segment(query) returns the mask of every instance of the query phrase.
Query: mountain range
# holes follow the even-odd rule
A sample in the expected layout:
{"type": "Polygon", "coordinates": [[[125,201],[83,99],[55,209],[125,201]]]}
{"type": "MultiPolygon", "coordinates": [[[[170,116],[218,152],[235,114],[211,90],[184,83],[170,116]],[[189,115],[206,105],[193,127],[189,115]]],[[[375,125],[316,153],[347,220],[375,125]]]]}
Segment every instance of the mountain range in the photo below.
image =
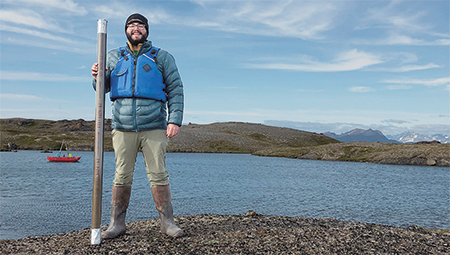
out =
{"type": "Polygon", "coordinates": [[[395,140],[401,143],[415,143],[421,141],[438,141],[442,143],[450,143],[450,136],[448,135],[439,134],[429,135],[425,135],[413,132],[403,132],[403,133],[395,135],[387,135],[388,138],[391,139],[395,140]]]}
{"type": "Polygon", "coordinates": [[[358,129],[354,129],[350,131],[339,135],[331,132],[323,133],[327,136],[343,142],[361,141],[370,142],[393,143],[414,143],[422,141],[438,141],[442,143],[450,143],[450,137],[447,135],[438,134],[432,135],[425,135],[412,132],[406,132],[399,134],[395,135],[391,135],[385,136],[381,131],[377,130],[367,129],[369,130],[358,129]]]}

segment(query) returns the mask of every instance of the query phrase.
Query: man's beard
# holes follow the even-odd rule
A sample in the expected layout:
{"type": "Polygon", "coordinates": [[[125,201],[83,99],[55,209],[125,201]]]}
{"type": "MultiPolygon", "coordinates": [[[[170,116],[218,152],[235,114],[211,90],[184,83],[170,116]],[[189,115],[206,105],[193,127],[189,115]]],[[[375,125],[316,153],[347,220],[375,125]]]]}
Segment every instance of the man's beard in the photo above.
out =
{"type": "Polygon", "coordinates": [[[146,41],[147,37],[147,33],[143,34],[142,34],[141,38],[136,40],[132,38],[132,35],[128,33],[127,34],[128,41],[132,44],[130,45],[137,45],[141,43],[144,43],[146,41]]]}

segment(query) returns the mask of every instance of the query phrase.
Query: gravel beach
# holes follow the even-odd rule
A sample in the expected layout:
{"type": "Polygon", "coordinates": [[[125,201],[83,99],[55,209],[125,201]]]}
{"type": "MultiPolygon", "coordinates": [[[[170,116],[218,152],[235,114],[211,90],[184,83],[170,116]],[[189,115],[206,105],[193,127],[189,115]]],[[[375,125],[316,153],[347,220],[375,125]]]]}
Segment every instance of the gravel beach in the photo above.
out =
{"type": "Polygon", "coordinates": [[[429,230],[415,226],[404,228],[375,224],[344,221],[326,218],[317,219],[313,218],[266,216],[251,211],[244,215],[221,215],[209,214],[189,216],[180,216],[175,218],[178,225],[185,230],[186,236],[179,238],[172,238],[159,233],[159,219],[127,223],[127,233],[115,239],[102,241],[101,245],[90,245],[90,229],[67,233],[13,240],[0,240],[0,254],[450,254],[450,230],[429,230]]]}

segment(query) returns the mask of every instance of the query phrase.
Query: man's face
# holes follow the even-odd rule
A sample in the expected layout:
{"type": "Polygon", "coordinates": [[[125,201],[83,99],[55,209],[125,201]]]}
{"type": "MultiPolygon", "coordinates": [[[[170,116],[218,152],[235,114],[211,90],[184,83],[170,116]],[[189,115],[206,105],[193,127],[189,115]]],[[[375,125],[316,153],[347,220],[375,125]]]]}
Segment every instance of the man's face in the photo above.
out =
{"type": "Polygon", "coordinates": [[[147,33],[148,33],[144,25],[138,22],[134,22],[127,25],[126,34],[127,37],[129,41],[132,45],[138,45],[139,43],[143,43],[145,42],[148,35],[147,33]]]}

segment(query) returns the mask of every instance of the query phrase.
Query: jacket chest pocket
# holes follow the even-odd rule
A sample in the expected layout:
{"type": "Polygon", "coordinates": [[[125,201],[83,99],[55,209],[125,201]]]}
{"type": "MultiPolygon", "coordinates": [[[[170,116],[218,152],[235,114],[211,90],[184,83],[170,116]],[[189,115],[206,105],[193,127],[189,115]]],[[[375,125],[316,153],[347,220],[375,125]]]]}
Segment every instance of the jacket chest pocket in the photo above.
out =
{"type": "Polygon", "coordinates": [[[128,74],[128,69],[121,69],[119,70],[115,69],[111,75],[111,85],[116,87],[119,91],[120,90],[126,89],[127,85],[129,86],[129,84],[127,84],[128,74]]]}

